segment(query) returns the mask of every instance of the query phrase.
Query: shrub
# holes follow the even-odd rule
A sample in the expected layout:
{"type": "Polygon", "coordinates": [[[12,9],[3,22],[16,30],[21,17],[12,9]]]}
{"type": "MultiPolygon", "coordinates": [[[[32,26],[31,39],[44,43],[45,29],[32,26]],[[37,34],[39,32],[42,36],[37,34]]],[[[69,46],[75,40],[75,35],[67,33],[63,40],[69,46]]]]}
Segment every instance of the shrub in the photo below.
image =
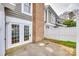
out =
{"type": "Polygon", "coordinates": [[[72,19],[68,19],[64,20],[63,24],[66,25],[68,26],[66,27],[76,27],[76,21],[75,21],[72,19]]]}

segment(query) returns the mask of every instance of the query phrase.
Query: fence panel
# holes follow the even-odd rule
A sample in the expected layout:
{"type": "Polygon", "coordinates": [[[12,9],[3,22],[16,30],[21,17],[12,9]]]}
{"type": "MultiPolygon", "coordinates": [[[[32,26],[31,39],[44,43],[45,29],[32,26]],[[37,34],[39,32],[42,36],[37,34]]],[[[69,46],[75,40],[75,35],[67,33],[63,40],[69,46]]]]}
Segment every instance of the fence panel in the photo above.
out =
{"type": "Polygon", "coordinates": [[[50,38],[59,40],[72,41],[76,41],[76,35],[77,37],[76,32],[76,27],[68,27],[70,28],[67,27],[63,28],[65,27],[55,28],[54,28],[50,26],[49,28],[45,28],[44,31],[44,35],[46,38],[50,38]]]}

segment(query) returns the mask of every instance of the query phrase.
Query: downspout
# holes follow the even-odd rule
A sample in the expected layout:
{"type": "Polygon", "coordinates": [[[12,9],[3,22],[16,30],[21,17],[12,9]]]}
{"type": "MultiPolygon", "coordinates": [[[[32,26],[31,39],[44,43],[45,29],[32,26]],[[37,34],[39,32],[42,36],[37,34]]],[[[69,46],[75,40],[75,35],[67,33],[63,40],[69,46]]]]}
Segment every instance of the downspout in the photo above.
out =
{"type": "Polygon", "coordinates": [[[6,11],[4,7],[5,16],[4,20],[5,18],[5,57],[6,55],[6,11]]]}

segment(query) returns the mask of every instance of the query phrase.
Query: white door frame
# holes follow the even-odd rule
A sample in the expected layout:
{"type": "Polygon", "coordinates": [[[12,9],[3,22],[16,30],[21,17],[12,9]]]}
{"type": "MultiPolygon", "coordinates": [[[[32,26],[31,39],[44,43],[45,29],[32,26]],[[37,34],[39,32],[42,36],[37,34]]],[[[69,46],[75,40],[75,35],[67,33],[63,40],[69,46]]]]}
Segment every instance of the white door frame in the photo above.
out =
{"type": "Polygon", "coordinates": [[[6,23],[7,21],[6,30],[6,49],[7,49],[18,46],[19,45],[21,45],[27,43],[32,42],[32,26],[32,22],[25,20],[17,18],[6,16],[6,21],[7,19],[6,23]],[[11,29],[12,31],[11,26],[13,24],[18,24],[19,26],[19,42],[17,43],[12,44],[11,41],[12,43],[11,38],[12,36],[11,31],[12,33],[11,29]],[[24,40],[24,25],[29,26],[29,33],[31,36],[29,36],[29,40],[25,41],[24,40]],[[15,20],[17,21],[14,21],[15,20]]]}
{"type": "Polygon", "coordinates": [[[4,56],[5,54],[5,14],[4,7],[0,2],[0,56],[4,56]]]}

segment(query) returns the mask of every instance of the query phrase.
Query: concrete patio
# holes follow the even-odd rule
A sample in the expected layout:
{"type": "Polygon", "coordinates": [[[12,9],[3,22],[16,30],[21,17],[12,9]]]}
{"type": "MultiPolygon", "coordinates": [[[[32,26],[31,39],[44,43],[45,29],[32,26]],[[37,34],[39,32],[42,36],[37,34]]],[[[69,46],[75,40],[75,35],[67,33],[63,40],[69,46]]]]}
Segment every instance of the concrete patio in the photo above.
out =
{"type": "Polygon", "coordinates": [[[31,43],[27,44],[20,48],[15,51],[11,52],[12,53],[7,53],[7,56],[71,56],[72,55],[73,49],[68,47],[65,47],[65,46],[54,43],[52,43],[48,41],[43,40],[43,41],[35,43],[31,43]]]}

